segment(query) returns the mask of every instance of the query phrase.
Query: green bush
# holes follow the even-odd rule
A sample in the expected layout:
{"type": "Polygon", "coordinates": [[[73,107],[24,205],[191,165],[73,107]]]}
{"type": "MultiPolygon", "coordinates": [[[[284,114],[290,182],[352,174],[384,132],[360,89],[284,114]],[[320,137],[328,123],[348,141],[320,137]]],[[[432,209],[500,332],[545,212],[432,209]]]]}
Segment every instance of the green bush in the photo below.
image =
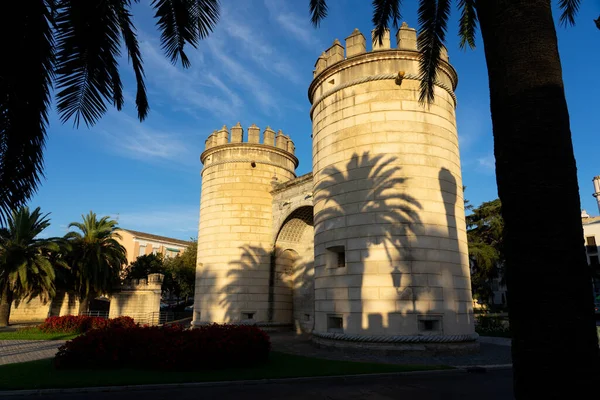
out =
{"type": "Polygon", "coordinates": [[[475,329],[478,334],[482,336],[510,337],[511,335],[510,328],[506,319],[502,317],[493,315],[477,315],[476,318],[476,324],[475,329]]]}

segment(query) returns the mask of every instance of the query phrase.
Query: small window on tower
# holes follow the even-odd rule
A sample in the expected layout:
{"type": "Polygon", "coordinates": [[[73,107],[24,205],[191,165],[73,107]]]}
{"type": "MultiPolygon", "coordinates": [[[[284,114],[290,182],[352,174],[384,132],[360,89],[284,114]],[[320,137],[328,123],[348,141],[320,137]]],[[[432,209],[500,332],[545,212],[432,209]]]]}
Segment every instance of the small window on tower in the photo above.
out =
{"type": "Polygon", "coordinates": [[[346,266],[345,250],[345,246],[334,246],[327,248],[326,260],[327,268],[342,268],[346,266]]]}
{"type": "Polygon", "coordinates": [[[341,315],[328,315],[327,326],[327,332],[332,333],[343,333],[343,319],[341,315]]]}

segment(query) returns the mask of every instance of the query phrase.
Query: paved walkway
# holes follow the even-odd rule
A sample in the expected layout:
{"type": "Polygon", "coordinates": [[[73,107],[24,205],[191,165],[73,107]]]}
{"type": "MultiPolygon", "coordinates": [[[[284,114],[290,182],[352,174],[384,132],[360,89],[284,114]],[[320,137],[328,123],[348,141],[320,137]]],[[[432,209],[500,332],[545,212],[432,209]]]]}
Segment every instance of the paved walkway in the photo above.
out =
{"type": "Polygon", "coordinates": [[[272,348],[276,351],[318,358],[353,361],[399,364],[447,365],[460,367],[471,366],[506,366],[512,364],[510,342],[502,338],[484,338],[480,342],[480,352],[476,354],[460,355],[421,356],[417,355],[385,355],[381,353],[369,352],[343,351],[334,349],[318,348],[311,344],[310,339],[290,333],[271,333],[272,348]]]}
{"type": "MultiPolygon", "coordinates": [[[[477,366],[506,365],[511,364],[510,339],[481,337],[480,350],[478,354],[451,356],[386,355],[380,353],[364,352],[351,352],[315,347],[307,337],[296,335],[292,333],[271,333],[272,350],[311,357],[337,360],[400,364],[417,364],[463,366],[477,366]]],[[[59,348],[66,341],[50,340],[45,341],[27,340],[0,340],[0,365],[29,361],[53,357],[59,348]]]]}
{"type": "MultiPolygon", "coordinates": [[[[296,400],[390,400],[394,399],[411,400],[437,400],[441,399],[480,400],[498,400],[513,399],[512,390],[512,371],[507,369],[489,371],[485,373],[469,373],[458,371],[438,373],[413,374],[378,377],[369,376],[365,377],[327,378],[308,381],[291,381],[274,383],[230,384],[215,386],[199,386],[180,387],[168,386],[148,388],[119,388],[101,389],[86,393],[80,391],[48,393],[39,398],[46,400],[74,400],[78,399],[95,400],[162,400],[166,399],[189,400],[207,399],[232,400],[262,400],[273,399],[296,400]]],[[[20,396],[13,397],[5,396],[6,400],[34,397],[31,393],[27,392],[20,396]]]]}
{"type": "Polygon", "coordinates": [[[53,340],[0,340],[0,365],[30,361],[54,357],[60,346],[65,343],[65,341],[53,340]]]}

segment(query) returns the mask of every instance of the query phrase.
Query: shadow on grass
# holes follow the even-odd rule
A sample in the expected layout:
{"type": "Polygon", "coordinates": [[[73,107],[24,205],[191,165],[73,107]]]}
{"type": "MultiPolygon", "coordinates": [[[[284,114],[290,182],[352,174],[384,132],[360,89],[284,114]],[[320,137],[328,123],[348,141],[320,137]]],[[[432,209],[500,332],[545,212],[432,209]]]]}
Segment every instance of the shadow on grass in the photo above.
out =
{"type": "Polygon", "coordinates": [[[204,382],[238,380],[246,380],[344,375],[417,371],[448,369],[453,368],[444,366],[379,364],[319,359],[275,352],[271,352],[268,363],[249,368],[224,369],[209,371],[162,371],[135,369],[95,370],[55,370],[50,359],[0,366],[0,390],[55,388],[92,387],[105,386],[204,382]]]}

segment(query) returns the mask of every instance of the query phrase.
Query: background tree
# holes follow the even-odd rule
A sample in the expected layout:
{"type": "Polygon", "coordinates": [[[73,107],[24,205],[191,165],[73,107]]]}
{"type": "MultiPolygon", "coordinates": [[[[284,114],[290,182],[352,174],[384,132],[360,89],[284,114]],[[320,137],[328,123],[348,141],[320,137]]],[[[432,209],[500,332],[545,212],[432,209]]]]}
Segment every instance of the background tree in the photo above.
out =
{"type": "MultiPolygon", "coordinates": [[[[82,121],[87,125],[92,125],[107,112],[107,103],[121,110],[124,104],[123,88],[118,62],[122,49],[126,52],[136,78],[137,90],[135,101],[140,121],[144,120],[149,110],[144,79],[143,60],[131,11],[131,4],[139,0],[29,0],[3,2],[0,17],[0,37],[4,37],[3,46],[4,54],[18,55],[11,58],[11,62],[0,63],[0,188],[0,222],[5,222],[10,212],[31,197],[43,176],[43,154],[52,88],[54,84],[59,115],[63,122],[72,119],[77,126],[82,121]]],[[[153,0],[152,3],[164,53],[174,64],[180,60],[184,68],[190,67],[190,62],[184,50],[187,44],[194,47],[212,31],[219,18],[219,0],[153,0]]]]}
{"type": "Polygon", "coordinates": [[[172,293],[179,298],[184,298],[187,304],[188,299],[194,295],[195,283],[195,278],[197,251],[197,241],[192,238],[189,245],[182,254],[165,260],[165,270],[168,272],[172,279],[172,293]]]}
{"type": "MultiPolygon", "coordinates": [[[[504,244],[510,325],[513,336],[512,345],[515,397],[520,398],[561,398],[582,397],[596,390],[597,378],[600,374],[600,354],[596,332],[590,276],[584,248],[577,177],[555,27],[550,0],[458,0],[461,47],[474,47],[477,27],[481,28],[488,72],[497,184],[504,222],[504,244]],[[530,208],[534,203],[536,214],[544,216],[531,221],[530,208]],[[539,295],[551,288],[561,294],[555,296],[539,295]],[[532,313],[530,307],[534,303],[537,311],[532,313]]],[[[420,33],[417,40],[420,53],[421,102],[428,103],[434,102],[434,88],[452,0],[420,0],[418,14],[420,33]]],[[[401,18],[399,0],[373,0],[376,40],[381,41],[386,28],[392,24],[396,29],[401,18]]],[[[561,24],[572,25],[581,0],[559,0],[561,24]]],[[[326,0],[310,0],[311,19],[316,26],[327,14],[326,0]]]]}
{"type": "Polygon", "coordinates": [[[156,273],[164,273],[163,257],[162,254],[155,254],[151,253],[137,257],[129,266],[127,266],[123,272],[123,279],[145,279],[149,274],[156,273]]]}
{"type": "Polygon", "coordinates": [[[140,256],[125,269],[123,279],[146,279],[149,274],[155,273],[159,273],[164,275],[161,287],[162,297],[166,296],[171,293],[173,293],[176,288],[171,271],[167,268],[165,259],[162,254],[154,254],[149,254],[140,256]]]}
{"type": "Polygon", "coordinates": [[[97,219],[96,213],[91,212],[82,217],[83,223],[75,222],[69,224],[69,228],[76,227],[80,232],[69,232],[64,238],[70,243],[71,251],[67,258],[71,267],[72,281],[80,300],[79,315],[87,312],[90,301],[99,295],[111,293],[114,286],[119,283],[119,276],[122,266],[126,264],[126,249],[115,239],[121,239],[120,235],[116,231],[118,223],[107,216],[97,219]]]}
{"type": "Polygon", "coordinates": [[[39,207],[31,212],[28,207],[22,207],[9,217],[7,227],[0,229],[0,326],[8,326],[12,301],[17,299],[30,300],[35,297],[39,297],[45,302],[55,294],[55,275],[54,266],[64,264],[60,259],[52,258],[52,254],[57,254],[60,249],[56,238],[39,238],[40,234],[50,225],[48,214],[42,215],[39,207]]]}
{"type": "Polygon", "coordinates": [[[504,222],[501,213],[501,201],[497,199],[492,201],[482,203],[479,207],[471,208],[471,213],[466,216],[467,234],[471,272],[472,289],[474,297],[488,305],[493,294],[492,283],[494,279],[500,279],[504,284],[503,271],[504,264],[503,239],[504,222]]]}

